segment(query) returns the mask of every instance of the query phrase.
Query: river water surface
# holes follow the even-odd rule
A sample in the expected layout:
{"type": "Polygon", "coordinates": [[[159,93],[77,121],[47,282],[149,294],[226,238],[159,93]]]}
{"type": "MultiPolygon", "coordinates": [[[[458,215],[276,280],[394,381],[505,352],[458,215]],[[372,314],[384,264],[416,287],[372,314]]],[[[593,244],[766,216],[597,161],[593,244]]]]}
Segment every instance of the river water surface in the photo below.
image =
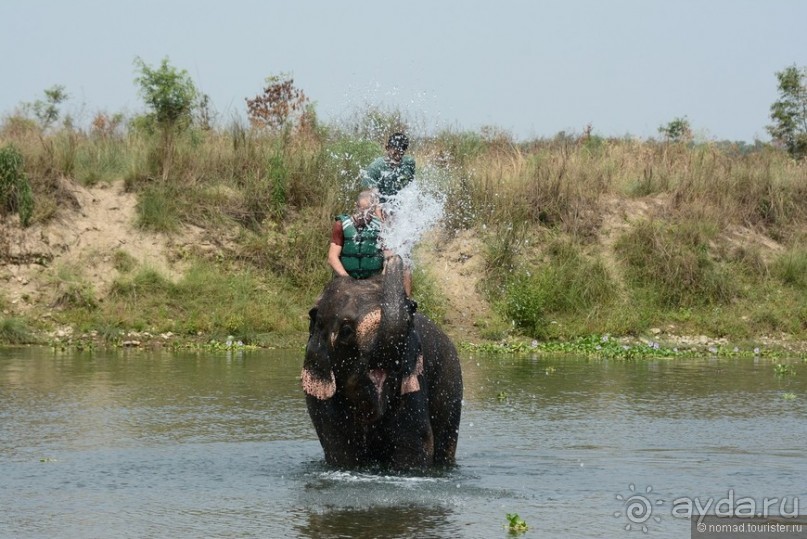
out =
{"type": "Polygon", "coordinates": [[[791,359],[796,374],[776,375],[773,362],[765,358],[622,361],[462,354],[466,388],[456,468],[439,473],[397,476],[378,471],[348,472],[326,467],[298,382],[303,350],[186,353],[137,351],[57,352],[47,348],[0,349],[0,538],[206,538],[210,537],[311,538],[476,538],[507,537],[506,514],[515,512],[531,527],[523,537],[689,537],[690,521],[679,517],[683,499],[703,504],[749,497],[760,504],[775,497],[807,514],[807,365],[791,359]]]}

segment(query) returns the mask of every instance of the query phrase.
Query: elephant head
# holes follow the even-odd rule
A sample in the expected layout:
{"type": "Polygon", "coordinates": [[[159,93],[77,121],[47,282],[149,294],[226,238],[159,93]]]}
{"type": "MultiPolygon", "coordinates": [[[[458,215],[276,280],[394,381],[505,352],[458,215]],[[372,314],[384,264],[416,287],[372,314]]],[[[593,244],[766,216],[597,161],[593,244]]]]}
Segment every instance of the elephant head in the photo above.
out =
{"type": "Polygon", "coordinates": [[[310,313],[310,332],[302,374],[302,386],[307,395],[323,402],[336,397],[346,399],[351,409],[362,422],[371,423],[381,418],[390,404],[397,396],[419,389],[417,377],[422,370],[422,358],[418,361],[420,344],[416,332],[412,331],[414,309],[405,296],[403,285],[403,265],[400,257],[394,257],[388,262],[383,275],[364,280],[357,280],[347,277],[335,278],[326,288],[317,306],[310,313]]]}

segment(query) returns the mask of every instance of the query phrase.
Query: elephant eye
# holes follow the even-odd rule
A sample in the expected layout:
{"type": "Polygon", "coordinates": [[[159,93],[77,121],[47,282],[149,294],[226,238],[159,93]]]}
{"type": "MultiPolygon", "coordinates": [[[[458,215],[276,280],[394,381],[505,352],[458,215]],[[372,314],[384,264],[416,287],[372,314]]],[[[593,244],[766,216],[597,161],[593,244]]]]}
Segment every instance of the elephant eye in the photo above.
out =
{"type": "Polygon", "coordinates": [[[338,339],[342,342],[346,342],[351,340],[355,335],[355,330],[353,326],[350,322],[346,321],[341,324],[338,334],[338,339]]]}

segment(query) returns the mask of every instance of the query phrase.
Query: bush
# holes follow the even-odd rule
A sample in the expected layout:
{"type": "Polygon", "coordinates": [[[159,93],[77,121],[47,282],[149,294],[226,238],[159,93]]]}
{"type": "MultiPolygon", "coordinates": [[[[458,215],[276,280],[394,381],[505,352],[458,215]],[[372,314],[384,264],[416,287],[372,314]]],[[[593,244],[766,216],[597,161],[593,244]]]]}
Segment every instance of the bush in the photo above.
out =
{"type": "Polygon", "coordinates": [[[659,305],[666,307],[683,307],[726,303],[738,294],[738,288],[732,275],[710,258],[708,241],[714,236],[714,231],[707,227],[686,223],[670,225],[652,221],[645,221],[636,225],[617,241],[616,250],[627,267],[627,275],[637,285],[645,289],[659,305]]]}
{"type": "Polygon", "coordinates": [[[543,337],[547,335],[548,317],[553,316],[580,313],[600,308],[611,303],[615,296],[613,282],[604,265],[599,259],[590,259],[583,255],[575,244],[563,242],[556,242],[548,248],[548,259],[533,273],[521,272],[507,283],[503,303],[504,314],[518,327],[535,337],[543,337]]]}
{"type": "Polygon", "coordinates": [[[158,184],[147,187],[140,195],[137,206],[138,212],[138,226],[147,230],[166,233],[176,232],[181,224],[178,205],[182,199],[176,189],[170,184],[158,184]]]}
{"type": "Polygon", "coordinates": [[[0,342],[11,344],[33,344],[36,340],[28,326],[22,319],[13,317],[8,318],[0,317],[0,342]]]}
{"type": "Polygon", "coordinates": [[[784,283],[792,286],[803,291],[807,292],[807,250],[800,249],[791,251],[780,256],[773,264],[773,273],[777,277],[784,283]]]}
{"type": "Polygon", "coordinates": [[[33,214],[34,202],[31,186],[23,170],[23,157],[14,146],[8,145],[0,149],[0,211],[3,215],[17,211],[22,226],[27,227],[30,223],[33,214]]]}

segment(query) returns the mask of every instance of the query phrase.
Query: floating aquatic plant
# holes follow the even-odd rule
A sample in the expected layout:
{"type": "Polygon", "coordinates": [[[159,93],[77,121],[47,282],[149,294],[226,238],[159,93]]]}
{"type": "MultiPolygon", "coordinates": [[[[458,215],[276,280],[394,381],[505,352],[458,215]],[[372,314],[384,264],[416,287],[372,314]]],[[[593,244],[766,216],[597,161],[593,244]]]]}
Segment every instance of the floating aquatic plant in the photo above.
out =
{"type": "Polygon", "coordinates": [[[796,374],[795,368],[791,365],[785,364],[776,364],[774,367],[775,374],[779,376],[794,375],[796,374]]]}
{"type": "Polygon", "coordinates": [[[516,513],[507,513],[505,518],[509,521],[504,527],[512,534],[520,534],[526,532],[529,528],[526,522],[516,513]]]}

